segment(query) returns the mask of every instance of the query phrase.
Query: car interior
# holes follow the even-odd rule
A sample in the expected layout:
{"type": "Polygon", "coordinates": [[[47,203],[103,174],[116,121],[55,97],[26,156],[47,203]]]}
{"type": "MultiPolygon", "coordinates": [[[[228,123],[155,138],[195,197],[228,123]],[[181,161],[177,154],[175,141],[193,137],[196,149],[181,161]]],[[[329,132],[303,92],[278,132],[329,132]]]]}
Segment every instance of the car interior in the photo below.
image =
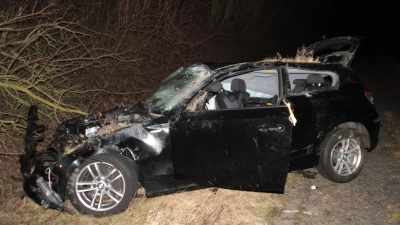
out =
{"type": "Polygon", "coordinates": [[[302,70],[296,69],[288,69],[291,88],[291,94],[298,94],[304,92],[311,92],[328,90],[337,89],[338,83],[337,75],[335,73],[326,71],[326,72],[302,70]]]}
{"type": "Polygon", "coordinates": [[[277,72],[274,68],[270,70],[265,70],[255,71],[237,76],[226,79],[216,83],[208,89],[208,94],[206,106],[208,110],[242,108],[248,108],[268,106],[272,106],[278,104],[278,92],[279,90],[278,85],[277,72]]]}
{"type": "MultiPolygon", "coordinates": [[[[215,110],[248,108],[273,106],[280,104],[279,93],[278,73],[276,69],[270,69],[268,70],[264,70],[254,71],[225,79],[215,83],[210,87],[208,89],[204,97],[203,95],[199,97],[203,101],[193,101],[194,105],[198,105],[192,109],[200,110],[198,102],[205,102],[204,108],[207,110],[215,110]]],[[[338,79],[336,73],[325,71],[303,70],[288,68],[291,91],[292,92],[288,94],[297,95],[309,92],[314,92],[328,90],[337,89],[338,85],[338,79]]]]}

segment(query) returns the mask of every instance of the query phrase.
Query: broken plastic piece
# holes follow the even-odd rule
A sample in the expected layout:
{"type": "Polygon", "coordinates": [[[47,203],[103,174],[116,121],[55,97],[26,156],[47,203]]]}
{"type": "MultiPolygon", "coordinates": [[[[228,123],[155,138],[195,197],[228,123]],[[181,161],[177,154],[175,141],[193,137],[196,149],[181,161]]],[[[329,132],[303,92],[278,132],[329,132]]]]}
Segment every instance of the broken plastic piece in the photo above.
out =
{"type": "Polygon", "coordinates": [[[294,127],[295,125],[296,127],[297,119],[295,117],[291,108],[291,105],[287,102],[284,100],[283,101],[284,103],[288,108],[290,114],[289,119],[292,123],[294,127]]]}
{"type": "Polygon", "coordinates": [[[65,208],[65,204],[63,202],[60,196],[50,188],[44,180],[43,177],[41,177],[35,181],[38,187],[40,190],[40,192],[43,196],[42,202],[41,203],[44,208],[48,208],[52,202],[55,206],[59,209],[62,210],[65,208]]]}
{"type": "Polygon", "coordinates": [[[210,191],[214,194],[216,194],[218,192],[218,188],[211,188],[210,191]]]}

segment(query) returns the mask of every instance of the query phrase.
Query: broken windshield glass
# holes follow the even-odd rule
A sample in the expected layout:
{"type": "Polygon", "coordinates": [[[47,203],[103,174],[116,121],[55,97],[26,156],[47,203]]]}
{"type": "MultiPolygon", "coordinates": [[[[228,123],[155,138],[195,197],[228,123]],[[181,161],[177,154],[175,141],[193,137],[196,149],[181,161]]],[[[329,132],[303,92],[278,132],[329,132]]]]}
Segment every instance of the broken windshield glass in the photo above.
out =
{"type": "Polygon", "coordinates": [[[167,112],[186,103],[188,100],[204,86],[204,84],[211,80],[211,74],[207,66],[203,65],[198,65],[187,68],[181,68],[172,74],[165,80],[159,86],[142,100],[149,106],[150,112],[161,113],[167,112]]]}

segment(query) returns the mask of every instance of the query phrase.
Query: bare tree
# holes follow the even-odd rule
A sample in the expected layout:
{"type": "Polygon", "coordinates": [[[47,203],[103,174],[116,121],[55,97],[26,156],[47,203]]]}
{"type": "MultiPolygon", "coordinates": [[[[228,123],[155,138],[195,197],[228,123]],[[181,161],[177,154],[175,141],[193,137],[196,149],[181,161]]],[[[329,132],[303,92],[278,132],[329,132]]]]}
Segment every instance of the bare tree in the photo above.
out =
{"type": "Polygon", "coordinates": [[[102,48],[98,41],[100,36],[108,36],[91,30],[68,18],[68,13],[72,8],[63,9],[51,4],[40,9],[35,2],[23,4],[3,14],[5,18],[0,22],[1,37],[0,42],[0,112],[1,116],[0,123],[0,130],[9,138],[13,139],[16,133],[22,133],[25,115],[29,106],[34,104],[40,106],[39,114],[51,123],[57,123],[61,120],[76,114],[86,114],[83,101],[87,92],[104,92],[104,90],[83,90],[80,85],[75,82],[79,75],[93,69],[97,70],[108,67],[110,63],[119,62],[135,63],[135,60],[126,60],[124,56],[127,52],[121,51],[116,52],[106,48],[102,48]]]}
{"type": "MultiPolygon", "coordinates": [[[[194,16],[193,12],[200,12],[196,2],[149,1],[130,1],[126,0],[110,1],[93,2],[87,1],[69,6],[67,0],[64,6],[50,4],[57,1],[27,1],[23,2],[8,0],[9,4],[1,8],[2,17],[0,23],[0,127],[1,131],[0,140],[22,140],[21,136],[24,132],[26,113],[30,105],[38,105],[40,118],[47,124],[56,124],[65,119],[78,114],[83,115],[94,110],[109,108],[122,102],[131,103],[141,95],[149,91],[171,72],[180,66],[192,64],[196,56],[196,48],[207,42],[213,35],[206,32],[201,27],[208,19],[194,16]]],[[[199,7],[205,6],[199,3],[199,7]]]]}

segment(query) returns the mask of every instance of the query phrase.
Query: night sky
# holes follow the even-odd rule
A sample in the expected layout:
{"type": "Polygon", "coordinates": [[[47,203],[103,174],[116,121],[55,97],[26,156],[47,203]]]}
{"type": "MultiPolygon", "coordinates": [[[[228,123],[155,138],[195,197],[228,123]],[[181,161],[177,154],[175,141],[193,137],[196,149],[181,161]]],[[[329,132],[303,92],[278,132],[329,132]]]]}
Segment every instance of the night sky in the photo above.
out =
{"type": "Polygon", "coordinates": [[[395,1],[390,0],[374,1],[348,0],[340,0],[334,2],[334,14],[330,17],[325,26],[321,26],[321,28],[316,30],[315,34],[322,33],[327,36],[331,37],[335,36],[350,35],[354,36],[357,35],[365,38],[363,40],[359,50],[363,53],[367,49],[374,50],[378,49],[395,57],[399,49],[399,16],[398,7],[395,6],[395,1]]]}
{"type": "Polygon", "coordinates": [[[358,36],[362,37],[361,45],[356,54],[362,54],[366,51],[383,51],[387,54],[395,56],[400,49],[398,44],[399,40],[398,30],[399,18],[398,7],[395,6],[395,1],[391,0],[374,1],[348,0],[291,0],[269,1],[263,0],[263,11],[266,19],[261,16],[256,20],[249,20],[248,14],[257,13],[246,10],[246,5],[242,6],[243,14],[241,18],[241,23],[257,24],[258,28],[253,28],[253,30],[241,31],[242,27],[235,30],[230,34],[238,36],[240,40],[247,39],[248,42],[245,48],[255,52],[254,56],[248,54],[246,57],[256,60],[264,56],[273,56],[279,51],[283,56],[292,56],[296,53],[296,49],[303,45],[307,46],[321,40],[323,36],[330,38],[340,36],[358,36]],[[277,15],[271,19],[268,17],[273,13],[277,15]]]}
{"type": "MultiPolygon", "coordinates": [[[[394,56],[400,51],[398,29],[399,13],[394,0],[369,1],[361,0],[253,0],[249,1],[241,0],[232,1],[237,5],[238,9],[229,21],[229,25],[224,24],[222,30],[229,37],[218,41],[216,45],[220,52],[226,52],[228,56],[236,52],[242,58],[224,58],[224,53],[213,58],[214,52],[205,60],[259,60],[264,57],[275,56],[278,51],[284,56],[294,56],[297,48],[303,45],[309,45],[321,40],[323,36],[327,38],[342,36],[359,36],[363,38],[358,54],[367,50],[378,49],[394,56]],[[237,39],[230,41],[226,40],[232,37],[237,39]]],[[[198,1],[209,7],[204,18],[210,16],[211,1],[203,0],[180,1],[198,8],[198,1]]],[[[73,5],[78,8],[84,6],[82,1],[73,0],[55,1],[60,4],[73,5]]],[[[103,10],[114,7],[116,2],[112,0],[100,0],[103,10]]],[[[222,4],[228,5],[231,0],[219,0],[222,4]]],[[[207,26],[200,29],[206,32],[215,32],[215,30],[207,31],[207,26]]],[[[3,0],[3,2],[15,2],[12,0],[3,0]]],[[[200,15],[193,15],[200,18],[200,15]]]]}

